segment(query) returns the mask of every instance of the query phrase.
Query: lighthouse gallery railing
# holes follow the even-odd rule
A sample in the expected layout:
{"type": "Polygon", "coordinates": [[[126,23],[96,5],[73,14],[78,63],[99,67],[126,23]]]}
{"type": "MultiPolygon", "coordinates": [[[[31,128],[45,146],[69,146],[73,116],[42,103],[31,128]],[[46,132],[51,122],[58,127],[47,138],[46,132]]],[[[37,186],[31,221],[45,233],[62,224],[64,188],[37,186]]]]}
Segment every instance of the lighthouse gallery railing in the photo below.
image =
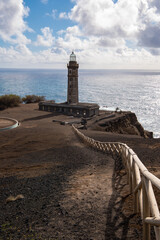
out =
{"type": "Polygon", "coordinates": [[[160,240],[160,211],[154,194],[153,185],[160,190],[160,179],[155,176],[151,173],[148,170],[140,160],[133,150],[125,144],[117,142],[103,142],[97,141],[91,138],[86,136],[81,132],[73,125],[72,126],[76,133],[83,141],[85,143],[95,149],[104,152],[112,154],[116,153],[121,157],[127,174],[130,191],[133,195],[134,203],[134,213],[140,212],[143,223],[143,240],[151,240],[150,228],[153,224],[155,233],[156,240],[160,240]]]}

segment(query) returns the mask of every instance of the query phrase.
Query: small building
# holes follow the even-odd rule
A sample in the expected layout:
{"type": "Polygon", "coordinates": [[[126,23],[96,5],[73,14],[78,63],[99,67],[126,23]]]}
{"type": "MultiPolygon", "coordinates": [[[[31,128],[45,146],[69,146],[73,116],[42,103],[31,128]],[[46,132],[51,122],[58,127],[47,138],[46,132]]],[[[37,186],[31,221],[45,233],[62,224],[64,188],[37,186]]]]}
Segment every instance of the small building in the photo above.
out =
{"type": "Polygon", "coordinates": [[[67,98],[67,102],[63,103],[56,103],[53,101],[44,101],[39,103],[39,110],[58,113],[75,116],[76,117],[91,117],[99,114],[99,106],[98,104],[88,103],[83,103],[79,102],[78,93],[78,71],[79,65],[76,60],[76,56],[73,51],[71,55],[70,56],[70,60],[68,65],[67,63],[68,73],[68,81],[67,98]]]}

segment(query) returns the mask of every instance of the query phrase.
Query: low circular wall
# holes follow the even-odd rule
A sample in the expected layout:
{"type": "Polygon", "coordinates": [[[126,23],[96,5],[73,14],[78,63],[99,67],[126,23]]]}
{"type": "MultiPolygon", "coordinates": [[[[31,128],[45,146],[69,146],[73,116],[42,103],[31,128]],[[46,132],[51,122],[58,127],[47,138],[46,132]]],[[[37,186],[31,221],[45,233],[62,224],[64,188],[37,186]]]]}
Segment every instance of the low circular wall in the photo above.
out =
{"type": "Polygon", "coordinates": [[[15,128],[19,126],[19,122],[17,120],[10,118],[4,117],[0,117],[0,131],[8,130],[11,129],[15,128]]]}

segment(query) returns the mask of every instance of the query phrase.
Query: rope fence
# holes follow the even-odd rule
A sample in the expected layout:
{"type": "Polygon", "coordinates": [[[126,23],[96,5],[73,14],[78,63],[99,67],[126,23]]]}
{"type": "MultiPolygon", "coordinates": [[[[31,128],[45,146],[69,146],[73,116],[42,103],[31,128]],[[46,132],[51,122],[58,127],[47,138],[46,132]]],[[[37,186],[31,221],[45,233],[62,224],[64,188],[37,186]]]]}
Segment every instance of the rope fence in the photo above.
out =
{"type": "Polygon", "coordinates": [[[130,193],[133,193],[133,201],[134,205],[133,207],[134,213],[140,213],[143,223],[143,240],[151,240],[151,232],[150,234],[151,225],[154,226],[154,230],[156,238],[156,240],[160,240],[160,212],[153,188],[154,185],[160,191],[160,179],[148,171],[148,170],[140,160],[133,150],[125,144],[117,142],[103,142],[97,141],[91,138],[86,136],[81,132],[72,124],[73,129],[83,142],[89,146],[97,150],[105,153],[114,154],[118,154],[121,158],[127,174],[128,184],[129,182],[130,193]]]}

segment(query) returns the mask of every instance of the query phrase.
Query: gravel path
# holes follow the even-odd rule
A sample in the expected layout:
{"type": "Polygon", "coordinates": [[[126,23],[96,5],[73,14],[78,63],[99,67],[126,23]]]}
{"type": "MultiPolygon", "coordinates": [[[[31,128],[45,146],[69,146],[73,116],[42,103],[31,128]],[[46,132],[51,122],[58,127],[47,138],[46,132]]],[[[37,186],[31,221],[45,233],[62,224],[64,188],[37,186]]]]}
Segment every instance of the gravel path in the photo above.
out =
{"type": "Polygon", "coordinates": [[[34,104],[32,110],[28,107],[22,106],[21,115],[17,109],[3,111],[8,115],[17,116],[17,120],[21,122],[21,126],[10,131],[2,132],[0,140],[0,164],[1,168],[0,183],[0,240],[4,240],[11,239],[15,240],[19,239],[24,240],[37,239],[50,240],[48,239],[59,240],[74,240],[138,239],[142,239],[142,228],[140,218],[132,213],[132,196],[128,194],[128,187],[124,170],[119,168],[120,159],[113,160],[110,156],[93,150],[84,146],[73,132],[70,126],[63,126],[58,123],[52,122],[54,115],[34,110],[34,104]],[[20,194],[25,197],[14,201],[5,202],[10,195],[15,197],[20,194]]]}
{"type": "MultiPolygon", "coordinates": [[[[63,239],[67,240],[74,239],[81,239],[85,240],[93,239],[97,240],[104,239],[127,239],[127,234],[129,234],[130,238],[135,236],[136,232],[128,232],[128,225],[130,220],[134,217],[130,212],[125,214],[121,212],[127,195],[125,191],[122,196],[123,189],[126,185],[122,180],[124,173],[120,177],[116,178],[114,168],[114,163],[113,159],[105,155],[86,148],[77,142],[74,136],[71,138],[75,140],[73,146],[67,146],[62,149],[60,148],[51,149],[47,151],[40,151],[38,158],[53,159],[57,164],[51,166],[50,173],[42,176],[28,178],[20,176],[1,178],[1,190],[2,196],[0,200],[0,210],[1,214],[0,218],[1,226],[1,230],[0,239],[63,239]],[[19,200],[6,203],[7,197],[11,195],[15,196],[19,194],[23,194],[24,198],[19,200]]],[[[30,158],[30,153],[27,157],[30,158]]]]}

